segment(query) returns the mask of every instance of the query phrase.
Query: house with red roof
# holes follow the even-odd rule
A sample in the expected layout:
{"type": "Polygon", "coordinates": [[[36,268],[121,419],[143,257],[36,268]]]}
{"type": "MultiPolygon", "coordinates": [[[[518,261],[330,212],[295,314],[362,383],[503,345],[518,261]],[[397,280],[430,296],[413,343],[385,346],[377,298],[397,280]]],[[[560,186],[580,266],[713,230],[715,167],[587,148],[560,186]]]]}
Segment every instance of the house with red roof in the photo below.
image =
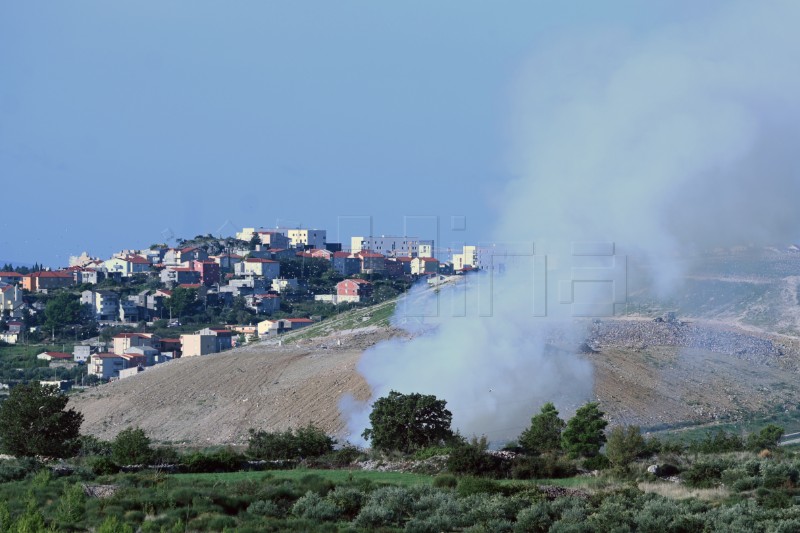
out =
{"type": "Polygon", "coordinates": [[[0,272],[0,283],[7,283],[12,284],[21,282],[23,278],[22,274],[15,272],[0,272]]]}
{"type": "Polygon", "coordinates": [[[359,302],[372,296],[372,284],[366,280],[355,278],[351,278],[342,281],[336,284],[336,297],[337,303],[348,302],[359,302]]]}
{"type": "Polygon", "coordinates": [[[40,271],[29,274],[23,276],[22,285],[24,289],[33,292],[45,292],[52,289],[56,289],[70,286],[74,284],[73,276],[71,272],[63,271],[40,271]]]}
{"type": "Polygon", "coordinates": [[[118,273],[123,277],[130,277],[136,274],[149,272],[152,266],[149,260],[139,255],[127,255],[120,257],[113,257],[102,264],[108,272],[114,272],[118,273]]]}
{"type": "Polygon", "coordinates": [[[368,251],[363,251],[353,254],[353,256],[358,258],[361,263],[361,267],[360,272],[365,274],[378,273],[383,273],[385,270],[385,256],[381,254],[368,251]]]}

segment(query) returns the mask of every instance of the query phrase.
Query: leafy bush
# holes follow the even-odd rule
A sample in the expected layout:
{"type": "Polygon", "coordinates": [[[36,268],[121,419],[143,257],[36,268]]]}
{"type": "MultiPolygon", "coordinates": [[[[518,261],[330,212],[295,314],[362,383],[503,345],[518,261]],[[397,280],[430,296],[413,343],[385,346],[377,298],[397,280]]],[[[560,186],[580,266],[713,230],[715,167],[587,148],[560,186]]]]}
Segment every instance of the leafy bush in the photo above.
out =
{"type": "Polygon", "coordinates": [[[605,453],[610,463],[616,467],[626,468],[638,457],[645,451],[646,444],[640,430],[639,426],[632,425],[625,428],[618,426],[613,427],[610,431],[606,445],[605,453]]]}
{"type": "Polygon", "coordinates": [[[488,446],[488,442],[485,436],[478,439],[474,437],[470,443],[465,443],[454,448],[449,455],[447,462],[447,467],[449,471],[457,474],[466,474],[479,476],[500,477],[504,477],[506,473],[504,462],[501,458],[487,453],[488,446]]]}
{"type": "Polygon", "coordinates": [[[131,465],[146,464],[152,459],[152,450],[150,447],[150,440],[142,428],[136,428],[128,427],[120,432],[112,442],[112,458],[116,464],[121,466],[126,465],[131,465]]]}
{"type": "Polygon", "coordinates": [[[278,517],[282,516],[281,510],[277,504],[269,500],[257,500],[249,505],[247,509],[248,513],[261,516],[274,517],[278,517]]]}
{"type": "Polygon", "coordinates": [[[320,429],[310,425],[296,430],[288,430],[284,432],[271,432],[250,430],[248,453],[251,457],[268,460],[293,459],[302,459],[312,457],[319,457],[333,451],[335,440],[328,436],[320,429]]]}
{"type": "Polygon", "coordinates": [[[332,502],[323,498],[318,494],[312,491],[308,491],[305,495],[298,499],[293,506],[291,511],[293,515],[303,518],[319,521],[329,521],[334,520],[339,516],[340,512],[339,508],[332,502]]]}
{"type": "Polygon", "coordinates": [[[519,437],[519,445],[526,453],[533,454],[537,454],[551,452],[558,452],[561,448],[561,438],[562,432],[566,424],[560,417],[553,403],[547,402],[542,407],[539,414],[532,417],[530,427],[525,430],[519,437]]]}
{"type": "Polygon", "coordinates": [[[610,467],[611,463],[607,456],[600,454],[595,456],[586,458],[583,462],[583,468],[590,470],[603,470],[610,467]]]}
{"type": "Polygon", "coordinates": [[[744,443],[741,437],[733,433],[729,433],[719,429],[715,434],[708,433],[702,440],[693,442],[689,446],[689,451],[693,453],[713,454],[740,451],[744,449],[744,443]]]}
{"type": "Polygon", "coordinates": [[[432,485],[437,488],[454,488],[457,486],[458,482],[455,476],[447,474],[440,474],[433,479],[432,485]]]}
{"type": "Polygon", "coordinates": [[[537,457],[518,457],[513,460],[510,473],[513,479],[545,479],[564,478],[571,477],[578,472],[574,464],[565,458],[554,454],[545,454],[537,457]]]}
{"type": "Polygon", "coordinates": [[[684,482],[689,486],[695,488],[710,488],[718,485],[721,480],[722,474],[725,469],[726,465],[719,461],[712,461],[708,462],[698,462],[691,465],[689,469],[685,471],[682,475],[684,482]]]}
{"type": "Polygon", "coordinates": [[[188,472],[195,473],[207,473],[232,472],[240,470],[245,460],[244,456],[230,449],[226,448],[207,453],[196,452],[185,455],[180,460],[188,472]]]}
{"type": "Polygon", "coordinates": [[[549,504],[546,502],[538,502],[524,509],[519,512],[516,520],[515,531],[519,532],[546,533],[550,528],[552,524],[552,520],[549,510],[549,504]]]}
{"type": "Polygon", "coordinates": [[[452,446],[431,446],[418,450],[413,454],[413,458],[417,460],[424,460],[432,458],[430,457],[449,455],[453,451],[454,447],[452,446]]]}
{"type": "Polygon", "coordinates": [[[118,472],[119,468],[115,462],[110,457],[100,455],[102,456],[97,456],[89,457],[86,462],[87,465],[94,475],[110,475],[118,472]]]}
{"type": "Polygon", "coordinates": [[[467,476],[462,478],[458,481],[457,490],[458,495],[462,497],[478,494],[492,494],[504,492],[501,485],[495,481],[486,478],[467,476]]]}
{"type": "Polygon", "coordinates": [[[753,451],[758,451],[766,449],[771,450],[776,449],[784,433],[784,428],[774,424],[770,424],[760,430],[760,432],[749,435],[747,442],[747,448],[753,451]]]}
{"type": "Polygon", "coordinates": [[[20,458],[18,459],[10,459],[0,460],[0,483],[4,483],[23,479],[30,473],[37,471],[41,468],[41,464],[34,458],[20,458]]]}
{"type": "Polygon", "coordinates": [[[383,487],[372,492],[368,497],[367,501],[355,519],[354,524],[359,527],[366,528],[375,528],[389,526],[400,526],[408,514],[414,503],[412,492],[408,489],[401,487],[383,487]]]}
{"type": "Polygon", "coordinates": [[[348,519],[352,519],[357,516],[362,507],[365,498],[364,494],[361,490],[351,487],[337,486],[334,490],[328,493],[327,499],[335,505],[342,516],[348,519]]]}

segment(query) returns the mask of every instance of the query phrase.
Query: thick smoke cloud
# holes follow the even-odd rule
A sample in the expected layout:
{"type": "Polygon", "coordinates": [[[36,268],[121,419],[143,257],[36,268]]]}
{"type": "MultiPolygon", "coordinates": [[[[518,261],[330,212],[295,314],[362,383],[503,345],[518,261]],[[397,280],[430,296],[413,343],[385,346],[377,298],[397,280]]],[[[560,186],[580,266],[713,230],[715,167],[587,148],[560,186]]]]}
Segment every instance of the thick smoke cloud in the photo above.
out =
{"type": "MultiPolygon", "coordinates": [[[[707,19],[666,28],[643,37],[630,39],[593,37],[556,45],[531,61],[519,76],[513,109],[515,135],[514,162],[517,177],[504,188],[495,236],[498,241],[534,241],[537,255],[564,256],[573,241],[614,241],[617,253],[644,257],[655,269],[655,280],[662,292],[669,291],[681,274],[673,258],[720,246],[793,242],[800,228],[800,160],[797,156],[800,122],[800,43],[795,26],[800,17],[800,4],[793,2],[735,4],[707,19]]],[[[578,356],[547,350],[547,342],[563,324],[563,309],[544,319],[531,317],[527,270],[512,269],[504,276],[493,276],[495,304],[492,317],[480,317],[482,290],[479,282],[442,291],[439,318],[424,320],[433,330],[408,342],[387,342],[364,354],[359,367],[378,398],[392,389],[436,394],[448,401],[456,425],[465,435],[485,433],[496,439],[516,436],[542,402],[553,400],[566,412],[592,395],[591,365],[578,356]],[[466,299],[467,317],[452,317],[446,302],[453,296],[466,299]]],[[[369,407],[346,400],[342,406],[354,438],[366,427],[369,407]]],[[[568,264],[555,258],[547,264],[551,275],[568,264]]],[[[580,339],[580,328],[571,329],[576,341],[580,339]]]]}

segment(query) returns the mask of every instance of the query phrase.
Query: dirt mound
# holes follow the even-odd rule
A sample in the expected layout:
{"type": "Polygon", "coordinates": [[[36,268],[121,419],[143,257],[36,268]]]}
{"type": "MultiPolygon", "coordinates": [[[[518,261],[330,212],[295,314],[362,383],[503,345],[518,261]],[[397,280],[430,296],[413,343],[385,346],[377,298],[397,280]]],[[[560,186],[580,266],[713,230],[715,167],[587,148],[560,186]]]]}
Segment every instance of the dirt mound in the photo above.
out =
{"type": "MultiPolygon", "coordinates": [[[[154,440],[179,444],[240,444],[246,441],[248,428],[278,430],[313,423],[332,434],[345,436],[345,422],[338,413],[338,401],[347,393],[362,401],[370,397],[370,388],[355,368],[363,350],[385,339],[409,335],[387,327],[371,326],[314,338],[290,337],[251,345],[222,354],[183,359],[160,365],[134,377],[98,387],[71,397],[70,404],[85,415],[83,431],[108,440],[128,426],[141,426],[154,440]]],[[[602,321],[592,327],[589,341],[592,349],[581,354],[595,366],[595,393],[614,424],[638,424],[645,427],[735,418],[785,405],[797,405],[800,393],[796,384],[800,358],[796,338],[757,333],[729,326],[697,321],[681,326],[634,319],[602,321]]]]}
{"type": "Polygon", "coordinates": [[[245,442],[249,428],[280,430],[312,423],[332,434],[343,434],[345,425],[338,412],[338,399],[347,392],[362,401],[369,398],[370,388],[354,368],[365,348],[399,333],[386,327],[338,332],[335,336],[301,341],[295,344],[259,343],[221,354],[181,359],[153,367],[136,376],[104,385],[70,397],[70,405],[84,414],[83,431],[108,440],[128,426],[140,426],[156,441],[178,444],[237,444],[245,442]]]}

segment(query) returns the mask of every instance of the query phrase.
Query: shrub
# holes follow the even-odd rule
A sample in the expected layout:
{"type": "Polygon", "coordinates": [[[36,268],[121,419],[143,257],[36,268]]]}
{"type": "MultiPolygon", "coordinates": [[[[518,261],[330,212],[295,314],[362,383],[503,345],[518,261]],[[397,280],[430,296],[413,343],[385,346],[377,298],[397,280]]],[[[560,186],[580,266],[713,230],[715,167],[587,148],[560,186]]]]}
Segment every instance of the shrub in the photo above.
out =
{"type": "Polygon", "coordinates": [[[534,479],[541,478],[545,479],[564,478],[571,477],[577,473],[575,465],[565,458],[552,454],[545,454],[538,457],[518,457],[513,460],[511,468],[511,477],[515,479],[534,479]]]}
{"type": "Polygon", "coordinates": [[[610,463],[616,467],[626,468],[638,457],[645,451],[646,444],[642,436],[639,426],[632,425],[625,428],[618,426],[613,427],[610,431],[606,445],[605,453],[610,463]]]}
{"type": "Polygon", "coordinates": [[[128,427],[119,433],[112,442],[112,459],[119,465],[147,464],[150,460],[152,456],[152,451],[150,447],[150,440],[142,428],[136,428],[128,427]]]}
{"type": "Polygon", "coordinates": [[[268,500],[257,500],[250,504],[247,509],[247,512],[254,515],[270,517],[278,517],[282,516],[282,512],[278,505],[272,501],[268,500]]]}
{"type": "Polygon", "coordinates": [[[368,497],[367,501],[355,519],[354,524],[359,527],[366,528],[375,528],[383,526],[399,526],[407,515],[408,511],[412,508],[414,501],[412,494],[408,489],[401,487],[383,487],[372,492],[368,497]]]}
{"type": "Polygon", "coordinates": [[[41,468],[41,464],[34,458],[20,458],[18,459],[12,459],[0,460],[0,483],[20,480],[25,478],[30,473],[37,471],[41,468]]]}
{"type": "Polygon", "coordinates": [[[611,464],[607,456],[600,454],[595,456],[586,458],[583,462],[583,468],[590,470],[603,470],[609,467],[611,464]]]}
{"type": "Polygon", "coordinates": [[[413,458],[417,460],[425,460],[437,456],[449,455],[453,450],[453,446],[430,446],[425,448],[424,448],[417,451],[413,454],[413,458]]]}
{"type": "Polygon", "coordinates": [[[693,442],[689,446],[689,451],[693,453],[700,453],[707,454],[722,453],[740,451],[744,449],[744,443],[740,436],[733,433],[729,433],[719,429],[715,434],[707,433],[702,440],[693,442]]]}
{"type": "Polygon", "coordinates": [[[108,456],[96,456],[88,458],[86,463],[94,475],[110,475],[118,472],[119,468],[115,462],[108,456]]]}
{"type": "Polygon", "coordinates": [[[312,491],[308,491],[305,495],[298,499],[292,507],[291,511],[293,515],[303,518],[318,521],[329,521],[334,520],[339,516],[340,512],[337,506],[331,501],[324,499],[318,494],[312,491]]]}
{"type": "Polygon", "coordinates": [[[188,472],[195,473],[205,473],[232,472],[240,470],[245,460],[244,456],[230,449],[227,448],[207,453],[196,452],[183,456],[181,461],[188,472]]]}
{"type": "Polygon", "coordinates": [[[437,488],[454,488],[457,486],[458,482],[455,476],[447,474],[440,474],[433,479],[432,485],[437,488]]]}
{"type": "Polygon", "coordinates": [[[500,477],[504,477],[504,462],[501,458],[487,453],[488,445],[488,441],[484,435],[479,439],[474,437],[470,443],[465,443],[453,449],[448,458],[447,463],[447,467],[450,472],[461,474],[466,474],[479,476],[500,477]]]}
{"type": "Polygon", "coordinates": [[[520,511],[517,516],[517,522],[515,526],[515,531],[519,532],[546,533],[550,528],[552,524],[552,519],[549,512],[549,506],[547,502],[537,502],[531,506],[520,511]]]}
{"type": "Polygon", "coordinates": [[[363,493],[358,489],[350,487],[338,486],[327,495],[327,499],[333,503],[338,509],[341,515],[348,519],[352,519],[358,514],[362,507],[365,497],[363,493]]]}
{"type": "Polygon", "coordinates": [[[504,492],[501,485],[495,481],[484,478],[468,476],[459,479],[457,487],[457,492],[459,496],[464,497],[476,494],[492,494],[504,492]]]}
{"type": "Polygon", "coordinates": [[[697,488],[710,488],[719,484],[723,472],[725,468],[724,464],[718,461],[713,461],[709,462],[698,462],[693,464],[689,469],[684,472],[682,476],[687,486],[697,488]]]}
{"type": "Polygon", "coordinates": [[[747,446],[751,451],[770,450],[776,449],[784,433],[784,428],[774,424],[770,424],[760,430],[760,432],[749,435],[747,442],[747,446]]]}
{"type": "Polygon", "coordinates": [[[325,454],[332,452],[335,441],[320,429],[313,426],[309,426],[295,430],[288,430],[284,432],[275,432],[257,431],[251,428],[247,454],[255,458],[269,460],[292,459],[302,459],[312,457],[319,457],[325,454]]]}

